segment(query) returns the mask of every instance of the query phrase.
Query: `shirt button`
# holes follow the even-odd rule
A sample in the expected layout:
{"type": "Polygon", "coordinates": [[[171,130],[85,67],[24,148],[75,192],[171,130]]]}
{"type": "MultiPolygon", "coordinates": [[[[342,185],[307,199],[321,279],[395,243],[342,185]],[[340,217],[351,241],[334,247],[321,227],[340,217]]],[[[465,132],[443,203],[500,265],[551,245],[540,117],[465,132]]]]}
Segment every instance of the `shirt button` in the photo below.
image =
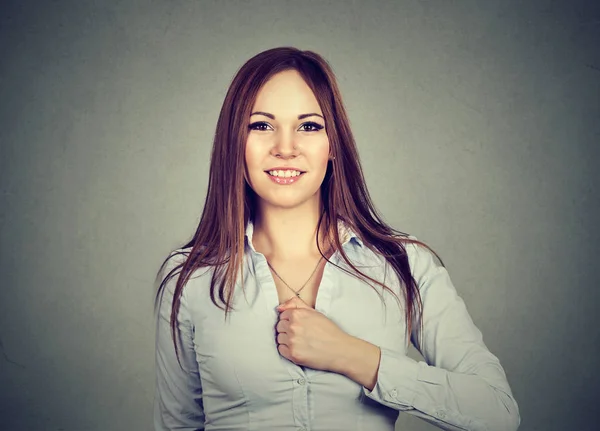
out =
{"type": "Polygon", "coordinates": [[[397,390],[395,389],[393,389],[390,393],[391,396],[395,398],[397,395],[397,390]]]}
{"type": "MultiPolygon", "coordinates": [[[[297,378],[297,383],[300,385],[304,385],[305,383],[305,379],[303,378],[299,378],[298,380],[297,378]]],[[[304,428],[301,429],[304,430],[304,428]]]]}
{"type": "Polygon", "coordinates": [[[441,410],[437,412],[439,418],[444,419],[446,416],[445,412],[441,410]]]}

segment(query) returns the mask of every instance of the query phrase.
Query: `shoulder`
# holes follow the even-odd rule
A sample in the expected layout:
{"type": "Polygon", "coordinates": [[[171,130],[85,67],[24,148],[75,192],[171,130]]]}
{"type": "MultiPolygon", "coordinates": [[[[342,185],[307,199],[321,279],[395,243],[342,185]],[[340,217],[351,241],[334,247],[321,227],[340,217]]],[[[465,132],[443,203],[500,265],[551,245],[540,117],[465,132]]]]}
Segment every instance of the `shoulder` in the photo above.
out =
{"type": "MultiPolygon", "coordinates": [[[[159,278],[161,282],[166,278],[169,277],[167,285],[173,285],[182,272],[185,265],[187,265],[190,259],[194,260],[195,259],[192,248],[191,246],[186,248],[179,248],[171,251],[163,263],[159,274],[159,278]]],[[[196,279],[204,279],[205,274],[209,273],[212,268],[212,266],[203,265],[201,266],[191,262],[191,274],[185,274],[187,279],[186,286],[189,284],[197,284],[196,279]]]]}
{"type": "Polygon", "coordinates": [[[191,252],[191,247],[189,248],[180,248],[170,251],[168,256],[163,263],[161,267],[160,274],[161,280],[168,276],[171,272],[177,268],[181,267],[187,260],[191,252]]]}
{"type": "Polygon", "coordinates": [[[407,235],[402,242],[406,252],[411,272],[414,278],[418,279],[441,270],[446,270],[434,251],[433,247],[429,244],[421,240],[416,235],[407,235]]]}
{"type": "MultiPolygon", "coordinates": [[[[161,301],[170,306],[175,295],[176,286],[182,274],[183,269],[189,259],[193,258],[192,253],[192,247],[180,248],[171,251],[161,267],[157,280],[159,284],[159,296],[161,301]]],[[[190,273],[184,274],[185,279],[180,296],[180,300],[185,309],[188,306],[190,295],[192,295],[192,303],[198,291],[205,291],[205,287],[210,285],[210,271],[213,267],[208,267],[196,268],[192,266],[190,273]]]]}
{"type": "MultiPolygon", "coordinates": [[[[396,233],[389,238],[397,243],[399,248],[387,251],[395,254],[400,253],[400,259],[407,259],[411,272],[419,272],[426,267],[437,266],[441,266],[436,260],[435,253],[430,250],[431,246],[414,235],[408,234],[398,234],[396,233]]],[[[363,246],[358,252],[362,261],[383,266],[389,266],[390,262],[381,251],[373,246],[363,246]]]]}
{"type": "Polygon", "coordinates": [[[408,235],[403,238],[403,244],[409,259],[414,260],[425,257],[425,256],[433,253],[427,248],[431,246],[414,235],[408,235]]]}

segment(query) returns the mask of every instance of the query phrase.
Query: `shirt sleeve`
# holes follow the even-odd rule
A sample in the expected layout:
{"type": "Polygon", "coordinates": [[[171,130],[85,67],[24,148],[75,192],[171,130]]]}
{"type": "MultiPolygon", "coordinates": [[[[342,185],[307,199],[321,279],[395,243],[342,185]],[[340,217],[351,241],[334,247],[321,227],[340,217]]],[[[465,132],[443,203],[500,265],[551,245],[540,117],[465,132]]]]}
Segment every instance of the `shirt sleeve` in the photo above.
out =
{"type": "MultiPolygon", "coordinates": [[[[204,430],[204,412],[202,400],[202,387],[196,359],[193,341],[193,327],[189,312],[184,289],[181,299],[177,323],[178,349],[181,365],[178,363],[171,333],[170,320],[175,284],[178,277],[177,271],[164,287],[156,313],[156,349],[155,353],[156,377],[156,388],[154,402],[154,427],[155,431],[178,430],[204,430]]],[[[165,275],[184,259],[178,255],[169,259],[163,274],[165,275]]]]}
{"type": "Polygon", "coordinates": [[[371,392],[363,386],[364,395],[388,407],[414,415],[444,430],[495,431],[517,430],[520,424],[520,414],[500,362],[487,348],[482,339],[482,334],[474,324],[463,301],[458,295],[446,269],[434,261],[432,253],[421,246],[408,243],[407,248],[411,270],[420,292],[423,308],[423,324],[422,345],[418,344],[419,338],[418,322],[413,323],[412,341],[427,362],[413,360],[403,353],[382,347],[376,384],[371,392]]]}

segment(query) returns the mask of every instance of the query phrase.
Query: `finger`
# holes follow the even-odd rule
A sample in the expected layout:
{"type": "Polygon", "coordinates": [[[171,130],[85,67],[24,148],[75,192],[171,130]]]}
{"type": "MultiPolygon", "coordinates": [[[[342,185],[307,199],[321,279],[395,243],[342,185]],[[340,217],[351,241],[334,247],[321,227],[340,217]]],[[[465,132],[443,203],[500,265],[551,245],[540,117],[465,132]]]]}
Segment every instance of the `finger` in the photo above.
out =
{"type": "Polygon", "coordinates": [[[288,346],[289,340],[288,335],[285,333],[279,333],[276,338],[277,344],[280,345],[284,345],[288,346]]]}
{"type": "Polygon", "coordinates": [[[295,297],[295,299],[294,303],[296,306],[296,308],[312,309],[303,299],[299,297],[295,297]]]}
{"type": "Polygon", "coordinates": [[[277,307],[278,309],[283,308],[289,307],[297,297],[296,296],[292,296],[292,297],[282,303],[277,307]]]}
{"type": "Polygon", "coordinates": [[[296,308],[295,304],[292,302],[285,302],[277,307],[277,311],[281,312],[286,310],[289,309],[296,308]]]}
{"type": "Polygon", "coordinates": [[[286,310],[285,310],[279,314],[279,320],[290,320],[292,312],[295,309],[288,309],[286,310]]]}
{"type": "Polygon", "coordinates": [[[277,323],[276,327],[276,331],[281,333],[285,333],[288,332],[289,324],[289,320],[281,320],[277,323]]]}
{"type": "Polygon", "coordinates": [[[296,296],[294,296],[278,306],[277,309],[280,312],[288,309],[305,308],[311,308],[300,298],[296,296]]]}
{"type": "Polygon", "coordinates": [[[289,348],[285,345],[282,344],[277,347],[279,353],[285,358],[293,362],[291,358],[290,352],[289,348]]]}

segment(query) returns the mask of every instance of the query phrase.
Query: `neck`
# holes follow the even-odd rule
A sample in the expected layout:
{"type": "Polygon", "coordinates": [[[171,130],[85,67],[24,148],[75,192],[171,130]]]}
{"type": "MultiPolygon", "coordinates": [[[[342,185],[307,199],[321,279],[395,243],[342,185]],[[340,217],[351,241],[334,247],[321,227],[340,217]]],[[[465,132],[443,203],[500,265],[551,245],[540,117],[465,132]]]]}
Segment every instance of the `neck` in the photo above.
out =
{"type": "MultiPolygon", "coordinates": [[[[254,223],[253,242],[255,249],[269,258],[275,257],[279,260],[314,258],[320,256],[316,241],[317,227],[321,210],[317,207],[306,205],[305,207],[292,209],[277,207],[264,208],[258,213],[254,223]]],[[[321,250],[327,256],[328,248],[324,223],[322,223],[319,238],[321,250]]]]}

